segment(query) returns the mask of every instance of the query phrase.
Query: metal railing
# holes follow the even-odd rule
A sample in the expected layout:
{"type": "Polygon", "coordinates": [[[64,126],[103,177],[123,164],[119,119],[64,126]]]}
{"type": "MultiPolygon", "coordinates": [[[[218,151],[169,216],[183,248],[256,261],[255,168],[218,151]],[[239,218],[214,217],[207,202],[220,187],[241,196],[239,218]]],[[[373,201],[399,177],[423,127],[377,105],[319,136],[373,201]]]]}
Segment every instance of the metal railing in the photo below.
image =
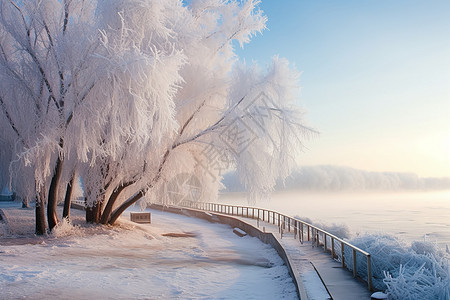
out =
{"type": "Polygon", "coordinates": [[[83,206],[83,208],[86,204],[86,202],[84,198],[75,198],[77,199],[73,199],[72,198],[71,203],[76,205],[83,206]]]}
{"type": "Polygon", "coordinates": [[[318,227],[303,221],[271,210],[253,207],[232,205],[204,202],[182,201],[177,205],[185,207],[235,216],[240,216],[258,220],[258,225],[260,220],[277,226],[282,237],[285,232],[294,232],[294,238],[299,240],[302,244],[306,240],[312,242],[313,246],[323,247],[325,252],[330,252],[333,259],[336,259],[341,262],[342,267],[352,271],[355,278],[358,277],[364,280],[367,284],[370,291],[373,291],[372,278],[371,257],[369,253],[330,233],[318,227]],[[359,262],[365,266],[358,265],[357,254],[364,256],[366,259],[359,262]],[[350,262],[346,261],[348,257],[351,252],[351,258],[350,262]],[[358,273],[358,267],[364,270],[358,273]]]}

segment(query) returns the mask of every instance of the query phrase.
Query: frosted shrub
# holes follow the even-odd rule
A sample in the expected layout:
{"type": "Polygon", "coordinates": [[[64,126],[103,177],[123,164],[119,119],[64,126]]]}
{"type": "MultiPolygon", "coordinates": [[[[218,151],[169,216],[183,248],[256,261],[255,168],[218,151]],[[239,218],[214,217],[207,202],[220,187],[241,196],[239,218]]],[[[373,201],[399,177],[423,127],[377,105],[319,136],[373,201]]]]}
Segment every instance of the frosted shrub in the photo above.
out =
{"type": "Polygon", "coordinates": [[[398,275],[397,277],[393,277],[389,272],[385,272],[385,279],[383,280],[387,287],[387,292],[390,300],[391,299],[450,299],[450,285],[448,265],[448,261],[442,258],[438,262],[434,256],[429,255],[429,259],[433,262],[431,269],[426,267],[425,263],[418,269],[400,265],[398,275]],[[440,269],[442,268],[446,268],[445,274],[439,274],[436,269],[440,269]]]}
{"type": "MultiPolygon", "coordinates": [[[[436,244],[425,241],[422,242],[418,241],[414,242],[409,246],[401,242],[398,238],[388,235],[372,234],[358,237],[350,241],[354,245],[370,253],[372,260],[372,275],[374,288],[378,290],[385,290],[388,294],[390,299],[449,299],[449,289],[450,283],[448,258],[444,252],[440,250],[436,244]]],[[[367,274],[367,264],[364,256],[357,256],[358,274],[367,274]]],[[[347,266],[352,270],[352,251],[347,249],[344,254],[347,266]]]]}
{"type": "Polygon", "coordinates": [[[341,223],[334,223],[330,224],[312,221],[310,218],[306,217],[293,216],[297,219],[308,223],[318,227],[338,237],[343,239],[348,238],[350,238],[351,234],[351,232],[347,224],[341,223]]]}
{"type": "Polygon", "coordinates": [[[52,231],[52,235],[55,237],[60,237],[76,235],[76,234],[78,227],[74,226],[70,221],[68,218],[63,218],[61,222],[57,224],[57,225],[52,231]]]}
{"type": "Polygon", "coordinates": [[[321,225],[317,225],[322,228],[328,232],[340,238],[344,238],[343,239],[351,237],[350,236],[350,230],[348,226],[348,225],[341,223],[342,224],[335,223],[330,224],[332,225],[324,224],[323,227],[321,225]]]}

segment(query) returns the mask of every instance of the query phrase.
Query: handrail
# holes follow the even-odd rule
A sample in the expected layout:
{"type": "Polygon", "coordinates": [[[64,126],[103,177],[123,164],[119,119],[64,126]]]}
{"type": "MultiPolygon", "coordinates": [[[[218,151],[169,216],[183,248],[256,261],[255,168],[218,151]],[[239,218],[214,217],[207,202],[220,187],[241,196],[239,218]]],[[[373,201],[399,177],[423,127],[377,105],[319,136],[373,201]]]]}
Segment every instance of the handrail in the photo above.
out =
{"type": "MultiPolygon", "coordinates": [[[[370,291],[373,290],[372,280],[371,257],[369,253],[330,233],[318,227],[306,222],[293,217],[288,216],[272,210],[248,206],[234,205],[205,202],[199,202],[184,200],[176,205],[207,211],[230,215],[235,215],[260,220],[277,225],[282,238],[287,225],[289,233],[293,229],[295,238],[299,237],[300,242],[304,243],[304,227],[306,227],[307,241],[310,241],[318,247],[323,246],[326,253],[330,250],[333,259],[341,258],[342,267],[351,270],[349,265],[345,259],[345,247],[351,248],[352,256],[353,276],[358,277],[357,264],[357,253],[365,255],[367,263],[367,284],[370,291]],[[337,242],[341,249],[340,257],[335,248],[337,242]],[[331,250],[328,246],[328,238],[331,242],[331,250]],[[320,243],[320,236],[323,235],[322,243],[320,243]]],[[[359,277],[364,280],[362,276],[359,277]]]]}

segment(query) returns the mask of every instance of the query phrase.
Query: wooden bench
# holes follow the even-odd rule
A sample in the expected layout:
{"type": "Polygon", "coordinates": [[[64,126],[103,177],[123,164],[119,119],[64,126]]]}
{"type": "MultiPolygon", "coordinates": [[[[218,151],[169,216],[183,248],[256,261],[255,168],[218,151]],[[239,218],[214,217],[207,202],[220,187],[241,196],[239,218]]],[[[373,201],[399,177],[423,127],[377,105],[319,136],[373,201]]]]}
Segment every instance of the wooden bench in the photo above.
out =
{"type": "Polygon", "coordinates": [[[149,212],[131,212],[130,214],[130,218],[132,222],[141,223],[151,223],[151,213],[149,212]]]}

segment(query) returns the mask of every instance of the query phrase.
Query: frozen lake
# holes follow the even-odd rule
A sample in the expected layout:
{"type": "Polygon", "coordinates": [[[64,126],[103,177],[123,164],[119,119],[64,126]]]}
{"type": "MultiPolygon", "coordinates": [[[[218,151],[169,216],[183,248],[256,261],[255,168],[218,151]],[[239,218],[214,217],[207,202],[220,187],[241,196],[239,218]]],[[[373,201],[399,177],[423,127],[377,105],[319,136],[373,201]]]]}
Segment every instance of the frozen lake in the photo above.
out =
{"type": "MultiPolygon", "coordinates": [[[[291,216],[296,216],[310,218],[313,222],[345,224],[350,228],[352,235],[368,233],[388,233],[399,237],[408,242],[425,238],[430,241],[435,241],[441,246],[450,245],[450,190],[440,192],[380,193],[363,193],[365,194],[331,192],[325,193],[303,192],[280,192],[273,194],[270,200],[257,202],[254,206],[272,209],[291,216]]],[[[223,194],[220,198],[220,203],[228,203],[248,205],[244,194],[223,194]]]]}

